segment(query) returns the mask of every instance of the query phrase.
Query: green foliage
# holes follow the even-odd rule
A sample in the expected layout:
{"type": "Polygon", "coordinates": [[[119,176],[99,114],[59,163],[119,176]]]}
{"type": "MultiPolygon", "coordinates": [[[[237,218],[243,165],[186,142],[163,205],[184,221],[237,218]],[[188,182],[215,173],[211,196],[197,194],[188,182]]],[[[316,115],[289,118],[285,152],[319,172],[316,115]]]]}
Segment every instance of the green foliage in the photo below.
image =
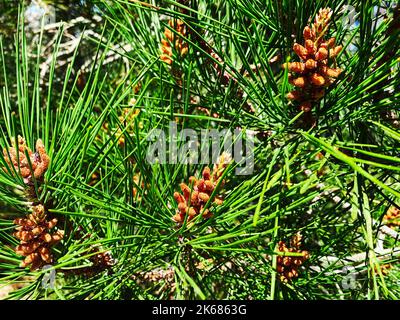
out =
{"type": "MultiPolygon", "coordinates": [[[[45,58],[40,55],[47,33],[43,26],[37,42],[27,42],[21,13],[15,31],[14,47],[1,41],[0,145],[7,149],[20,134],[32,150],[37,139],[43,140],[51,162],[42,185],[36,187],[37,197],[59,221],[58,226],[65,231],[64,239],[54,248],[56,283],[55,288],[43,288],[42,279],[49,270],[32,271],[18,267],[22,258],[13,251],[18,242],[12,235],[13,219],[28,213],[23,178],[0,169],[0,286],[22,283],[26,285],[9,293],[8,299],[139,299],[369,299],[399,299],[399,240],[387,235],[383,244],[386,251],[378,250],[382,236],[383,217],[390,206],[400,206],[399,156],[400,152],[399,109],[399,28],[395,29],[394,7],[390,6],[384,14],[376,8],[384,8],[387,1],[369,0],[282,1],[234,0],[165,1],[103,0],[85,3],[104,20],[95,30],[101,37],[83,33],[78,40],[84,42],[86,57],[77,45],[64,66],[57,65],[66,35],[61,27],[54,42],[48,70],[43,80],[41,74],[45,58]],[[193,225],[185,224],[179,229],[171,218],[178,208],[172,194],[191,176],[201,174],[204,165],[150,164],[146,159],[149,133],[155,128],[166,129],[170,121],[176,121],[179,128],[247,129],[259,132],[254,148],[255,168],[250,176],[236,176],[234,163],[225,173],[224,202],[210,219],[195,219],[193,225]],[[328,6],[334,11],[329,32],[344,48],[337,60],[342,74],[312,113],[317,124],[309,129],[302,125],[303,116],[285,96],[290,90],[287,72],[280,66],[286,61],[297,61],[291,48],[295,40],[300,41],[303,29],[320,9],[328,6]],[[276,271],[277,243],[282,240],[288,242],[300,230],[303,237],[302,246],[311,256],[299,270],[299,277],[287,283],[281,282],[276,271]],[[184,36],[189,48],[188,54],[181,58],[175,50],[172,67],[160,60],[161,39],[171,17],[180,19],[192,30],[184,36]],[[112,267],[89,274],[95,247],[111,254],[115,261],[112,267]],[[173,270],[173,286],[167,281],[141,281],[141,274],[158,269],[173,270]],[[348,24],[344,5],[355,7],[356,24],[348,24]],[[379,271],[379,264],[392,263],[388,276],[379,271]],[[354,287],[341,286],[350,275],[356,277],[354,287]],[[86,71],[82,70],[82,58],[90,62],[86,71]],[[222,76],[224,72],[229,75],[226,83],[222,76]]],[[[7,165],[4,157],[0,156],[1,168],[7,165]]]]}

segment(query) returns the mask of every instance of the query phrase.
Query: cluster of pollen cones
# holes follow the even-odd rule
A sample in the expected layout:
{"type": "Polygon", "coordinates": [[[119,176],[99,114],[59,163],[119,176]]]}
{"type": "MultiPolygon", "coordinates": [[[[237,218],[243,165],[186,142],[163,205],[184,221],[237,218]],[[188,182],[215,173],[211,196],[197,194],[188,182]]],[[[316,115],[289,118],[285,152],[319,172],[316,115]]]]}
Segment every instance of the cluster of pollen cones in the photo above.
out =
{"type": "MultiPolygon", "coordinates": [[[[202,177],[198,180],[193,176],[189,178],[189,183],[192,187],[192,189],[185,183],[181,183],[180,187],[183,193],[175,192],[174,197],[178,205],[178,212],[173,216],[173,220],[179,225],[182,225],[187,215],[187,221],[190,221],[201,213],[204,218],[208,218],[212,216],[212,214],[209,209],[203,209],[208,201],[212,201],[216,205],[220,205],[224,202],[220,197],[216,196],[212,200],[210,198],[228,164],[230,163],[231,159],[230,155],[227,153],[222,153],[214,167],[212,173],[209,167],[205,167],[202,173],[202,177]]],[[[225,181],[221,181],[219,186],[222,187],[225,181]]]]}
{"type": "Polygon", "coordinates": [[[281,241],[278,244],[278,251],[285,253],[301,253],[301,256],[289,256],[281,255],[277,257],[277,271],[280,275],[280,281],[287,282],[292,279],[298,277],[298,269],[309,257],[308,251],[300,250],[302,236],[298,233],[292,237],[290,244],[290,248],[287,247],[285,242],[281,241]]]}
{"type": "MultiPolygon", "coordinates": [[[[24,180],[25,183],[30,183],[32,180],[32,176],[36,179],[40,179],[43,175],[47,169],[49,164],[49,157],[46,152],[42,140],[38,139],[36,143],[36,152],[32,152],[27,146],[24,138],[18,135],[18,146],[16,147],[14,142],[12,142],[12,147],[3,150],[3,154],[6,161],[9,166],[13,166],[16,172],[20,172],[20,174],[24,180]],[[26,155],[27,152],[28,158],[26,155]]],[[[12,171],[11,174],[15,174],[12,171]]],[[[7,168],[4,169],[7,171],[7,168]]]]}
{"type": "Polygon", "coordinates": [[[289,78],[289,82],[298,88],[290,92],[286,97],[290,100],[297,101],[300,109],[305,112],[310,112],[314,103],[323,98],[325,94],[325,88],[329,87],[342,72],[341,68],[334,68],[330,66],[342,49],[342,46],[335,46],[336,38],[325,39],[332,13],[330,7],[319,11],[312,26],[306,26],[303,31],[304,45],[297,43],[294,44],[293,49],[301,60],[300,62],[295,62],[284,64],[284,67],[290,71],[289,78]]]}
{"type": "Polygon", "coordinates": [[[14,236],[20,240],[20,244],[16,248],[16,253],[25,257],[20,267],[25,267],[31,264],[31,269],[37,269],[45,264],[54,262],[49,248],[59,242],[63,237],[63,231],[59,230],[52,232],[57,223],[57,219],[47,220],[47,216],[43,205],[39,204],[32,207],[32,213],[25,218],[18,218],[14,220],[14,224],[18,225],[14,234],[14,236]]]}
{"type": "Polygon", "coordinates": [[[184,42],[183,38],[186,34],[186,28],[182,20],[176,19],[170,19],[168,23],[170,27],[176,31],[176,34],[168,28],[165,28],[164,34],[165,38],[161,40],[161,49],[162,53],[160,59],[170,65],[172,64],[173,60],[173,46],[176,51],[182,57],[186,55],[188,51],[188,46],[186,42],[184,42]]]}
{"type": "MultiPolygon", "coordinates": [[[[57,219],[48,220],[46,210],[43,204],[38,204],[37,198],[32,206],[32,212],[23,218],[16,218],[13,223],[17,226],[13,236],[20,240],[20,243],[15,250],[18,255],[25,257],[20,266],[25,267],[30,266],[31,270],[37,269],[46,264],[52,263],[53,259],[51,251],[51,247],[60,241],[63,237],[63,231],[59,230],[55,231],[54,229],[57,224],[57,219]]],[[[6,172],[10,172],[11,175],[20,174],[26,184],[31,184],[33,178],[41,182],[44,174],[48,168],[50,159],[46,152],[42,140],[37,140],[36,145],[36,152],[32,152],[27,146],[24,138],[18,135],[18,146],[13,143],[11,148],[3,150],[4,158],[8,165],[13,167],[15,171],[9,168],[3,168],[6,172]]]]}

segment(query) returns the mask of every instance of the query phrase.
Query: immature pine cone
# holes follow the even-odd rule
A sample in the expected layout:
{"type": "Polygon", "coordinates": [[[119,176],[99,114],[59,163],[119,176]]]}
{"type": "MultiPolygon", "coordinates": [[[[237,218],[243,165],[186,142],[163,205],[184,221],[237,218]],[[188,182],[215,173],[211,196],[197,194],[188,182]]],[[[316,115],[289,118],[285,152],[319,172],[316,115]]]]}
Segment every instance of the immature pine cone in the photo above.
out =
{"type": "Polygon", "coordinates": [[[325,94],[325,88],[332,84],[342,71],[340,68],[331,68],[328,64],[333,61],[342,49],[342,46],[335,46],[336,39],[333,37],[326,41],[324,37],[328,29],[332,11],[330,8],[320,10],[311,27],[307,26],[303,29],[304,46],[295,42],[293,48],[294,52],[299,56],[302,62],[295,62],[284,64],[284,67],[288,68],[291,73],[289,76],[289,82],[299,89],[291,91],[286,97],[290,100],[298,101],[300,110],[306,112],[310,112],[313,104],[323,98],[325,94]]]}
{"type": "MultiPolygon", "coordinates": [[[[44,174],[48,167],[50,160],[45,150],[42,140],[38,139],[36,143],[36,152],[34,153],[27,147],[24,138],[18,135],[18,146],[16,149],[14,142],[12,142],[12,147],[9,148],[9,150],[3,149],[3,154],[6,161],[9,166],[13,166],[17,173],[20,169],[20,173],[23,178],[25,183],[30,183],[32,179],[32,175],[37,179],[42,178],[44,174]],[[24,152],[27,152],[33,170],[31,170],[29,162],[24,152]]],[[[5,170],[9,170],[6,167],[5,170]]]]}
{"type": "MultiPolygon", "coordinates": [[[[171,65],[173,61],[173,50],[170,44],[173,44],[175,49],[182,57],[186,55],[188,51],[188,45],[184,42],[182,37],[174,33],[169,29],[165,28],[164,34],[166,39],[161,40],[162,45],[161,48],[162,53],[160,57],[162,61],[166,62],[167,64],[171,65]]],[[[178,34],[185,36],[186,34],[186,29],[184,24],[182,20],[176,19],[171,19],[168,23],[171,28],[175,29],[178,34]]]]}
{"type": "Polygon", "coordinates": [[[61,240],[64,233],[61,229],[53,233],[52,230],[57,224],[57,219],[47,220],[47,216],[43,205],[39,204],[32,207],[32,213],[25,218],[18,218],[14,220],[14,224],[18,225],[17,230],[13,235],[20,240],[20,244],[16,248],[16,254],[26,257],[21,264],[21,267],[25,267],[31,264],[31,270],[39,268],[45,264],[53,262],[52,256],[50,248],[61,240]]]}
{"type": "Polygon", "coordinates": [[[281,252],[302,253],[302,256],[277,256],[277,272],[281,274],[279,279],[283,282],[287,282],[292,279],[298,277],[298,269],[309,257],[309,252],[300,250],[302,236],[298,233],[293,236],[290,245],[292,246],[289,248],[287,248],[286,243],[282,241],[279,241],[278,246],[278,250],[281,252]]]}
{"type": "MultiPolygon", "coordinates": [[[[217,163],[214,166],[212,174],[209,167],[207,167],[203,170],[201,179],[197,179],[193,176],[189,178],[189,184],[193,185],[192,191],[187,184],[181,183],[180,185],[183,195],[176,191],[173,196],[178,204],[178,212],[173,216],[173,220],[179,225],[182,225],[186,215],[188,215],[187,221],[191,221],[195,217],[202,212],[203,218],[208,218],[212,216],[212,214],[208,208],[203,211],[204,206],[209,200],[221,177],[228,164],[230,163],[231,159],[230,155],[224,152],[219,158],[217,163]]],[[[211,201],[216,205],[220,205],[224,202],[220,197],[216,196],[211,201]]],[[[222,187],[225,181],[221,181],[220,187],[222,187]]]]}

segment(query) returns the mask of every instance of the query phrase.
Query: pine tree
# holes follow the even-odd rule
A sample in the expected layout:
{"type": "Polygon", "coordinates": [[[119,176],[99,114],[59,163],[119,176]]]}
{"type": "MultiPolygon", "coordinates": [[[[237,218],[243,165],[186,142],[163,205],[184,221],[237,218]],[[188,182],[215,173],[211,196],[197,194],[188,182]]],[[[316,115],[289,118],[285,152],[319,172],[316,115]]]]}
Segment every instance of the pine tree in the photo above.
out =
{"type": "MultiPolygon", "coordinates": [[[[0,153],[0,288],[13,286],[6,299],[399,299],[400,151],[400,59],[399,5],[396,1],[362,0],[292,1],[229,0],[101,1],[69,1],[56,7],[55,21],[43,23],[39,29],[32,29],[24,16],[29,0],[18,8],[5,6],[1,34],[0,153]],[[221,153],[206,163],[184,163],[182,151],[173,162],[171,150],[151,163],[147,156],[155,129],[167,132],[172,125],[199,134],[201,129],[238,132],[243,141],[254,139],[254,170],[248,175],[238,175],[237,155],[221,153]],[[55,281],[50,287],[42,284],[48,274],[55,281]]],[[[159,146],[172,144],[168,136],[156,135],[159,146]]],[[[179,140],[177,146],[180,151],[187,141],[179,140]]],[[[208,151],[199,149],[198,157],[208,151]]]]}

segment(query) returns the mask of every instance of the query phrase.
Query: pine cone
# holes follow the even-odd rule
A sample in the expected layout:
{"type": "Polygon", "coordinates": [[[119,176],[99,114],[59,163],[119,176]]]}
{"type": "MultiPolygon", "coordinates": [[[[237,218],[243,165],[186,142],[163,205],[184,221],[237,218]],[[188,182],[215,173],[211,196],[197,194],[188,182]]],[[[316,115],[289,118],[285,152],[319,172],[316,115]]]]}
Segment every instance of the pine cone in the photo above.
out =
{"type": "Polygon", "coordinates": [[[63,238],[64,232],[60,230],[53,232],[53,230],[57,223],[57,219],[47,220],[47,216],[43,205],[39,204],[32,207],[32,213],[25,218],[18,218],[14,220],[14,224],[18,225],[13,235],[20,240],[20,245],[17,246],[15,250],[17,254],[26,257],[21,264],[21,267],[25,267],[31,264],[31,271],[39,268],[45,264],[53,262],[53,258],[51,253],[50,248],[59,242],[63,238]]]}
{"type": "Polygon", "coordinates": [[[336,38],[331,38],[325,41],[324,37],[328,29],[332,12],[330,8],[320,10],[311,27],[307,26],[303,29],[304,45],[294,43],[293,50],[299,57],[302,62],[294,62],[285,64],[284,67],[290,71],[289,78],[289,83],[300,89],[289,92],[287,98],[298,102],[299,109],[307,113],[311,111],[313,103],[317,102],[323,98],[325,94],[325,89],[334,83],[335,79],[341,74],[342,70],[338,68],[331,68],[328,64],[342,51],[342,46],[335,46],[336,38]]]}

